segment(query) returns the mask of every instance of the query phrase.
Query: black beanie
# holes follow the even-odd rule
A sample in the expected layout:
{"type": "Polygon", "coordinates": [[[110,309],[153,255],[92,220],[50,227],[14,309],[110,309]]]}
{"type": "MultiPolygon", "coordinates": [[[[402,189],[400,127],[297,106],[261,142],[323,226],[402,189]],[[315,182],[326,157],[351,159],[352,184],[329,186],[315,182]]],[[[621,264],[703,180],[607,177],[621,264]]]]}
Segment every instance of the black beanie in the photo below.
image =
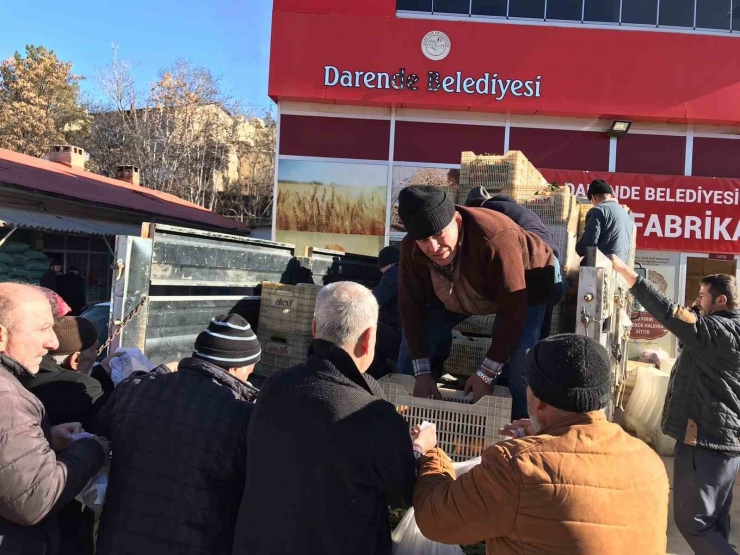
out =
{"type": "Polygon", "coordinates": [[[535,396],[543,402],[556,408],[570,412],[583,413],[602,409],[607,406],[611,395],[611,363],[609,354],[605,348],[596,341],[585,336],[570,334],[564,334],[551,337],[540,342],[529,351],[526,361],[526,372],[528,384],[535,396]]]}
{"type": "Polygon", "coordinates": [[[433,186],[409,186],[401,190],[399,197],[399,205],[398,212],[406,230],[414,240],[422,240],[437,234],[450,224],[454,218],[455,208],[454,201],[442,188],[433,186]]]}
{"type": "Polygon", "coordinates": [[[588,189],[587,196],[588,200],[591,200],[592,196],[596,195],[600,195],[609,194],[614,195],[614,191],[612,187],[605,181],[600,179],[596,179],[590,184],[588,189]]]}
{"type": "Polygon", "coordinates": [[[377,267],[380,269],[392,264],[398,264],[400,259],[400,252],[398,248],[394,246],[389,246],[384,248],[379,252],[378,256],[377,267]]]}
{"type": "Polygon", "coordinates": [[[225,369],[249,366],[257,363],[261,356],[261,346],[249,323],[239,315],[232,313],[231,314],[214,317],[207,329],[200,333],[195,342],[193,357],[202,359],[225,369]]]}
{"type": "Polygon", "coordinates": [[[482,186],[477,186],[472,189],[469,194],[465,202],[465,207],[479,207],[483,205],[486,201],[491,199],[491,196],[486,189],[482,186]]]}

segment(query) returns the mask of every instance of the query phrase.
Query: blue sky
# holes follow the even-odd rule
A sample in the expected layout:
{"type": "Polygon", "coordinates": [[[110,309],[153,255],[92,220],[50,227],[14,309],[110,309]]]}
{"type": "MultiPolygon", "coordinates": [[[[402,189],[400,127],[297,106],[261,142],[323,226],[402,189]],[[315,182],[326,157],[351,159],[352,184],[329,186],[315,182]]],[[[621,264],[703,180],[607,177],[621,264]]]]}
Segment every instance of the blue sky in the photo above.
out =
{"type": "MultiPolygon", "coordinates": [[[[158,71],[179,59],[187,59],[197,65],[209,68],[221,81],[224,90],[260,111],[272,105],[267,93],[270,31],[272,0],[76,0],[72,1],[30,0],[23,2],[0,0],[0,59],[5,59],[18,50],[23,52],[26,44],[42,45],[55,51],[61,59],[72,62],[75,74],[92,77],[96,69],[111,62],[111,44],[118,45],[118,59],[137,64],[133,71],[138,85],[145,86],[156,79],[158,71]]],[[[86,92],[95,93],[94,79],[90,79],[82,85],[86,92]]]]}

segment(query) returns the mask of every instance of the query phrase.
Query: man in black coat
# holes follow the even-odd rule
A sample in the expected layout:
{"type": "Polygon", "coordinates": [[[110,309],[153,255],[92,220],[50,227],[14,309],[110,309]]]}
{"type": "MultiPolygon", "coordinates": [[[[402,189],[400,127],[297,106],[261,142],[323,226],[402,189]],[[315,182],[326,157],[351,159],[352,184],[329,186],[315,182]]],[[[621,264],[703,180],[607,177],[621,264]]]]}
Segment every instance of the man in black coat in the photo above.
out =
{"type": "Polygon", "coordinates": [[[67,422],[80,422],[85,429],[90,429],[97,410],[101,407],[105,400],[101,383],[88,375],[96,358],[99,343],[96,331],[92,323],[82,317],[66,316],[56,320],[53,330],[59,341],[59,347],[45,356],[41,361],[40,370],[36,375],[24,381],[24,385],[43,403],[52,426],[67,422]]]}
{"type": "Polygon", "coordinates": [[[52,260],[50,264],[49,270],[44,273],[40,281],[39,285],[42,287],[56,292],[57,288],[57,279],[61,274],[62,266],[60,262],[56,260],[52,260]]]}
{"type": "Polygon", "coordinates": [[[192,357],[183,359],[174,374],[162,366],[147,375],[135,375],[120,383],[98,416],[97,430],[111,440],[114,447],[106,503],[103,509],[97,544],[97,555],[133,554],[148,555],[230,555],[238,510],[244,488],[247,450],[247,429],[257,391],[246,380],[261,356],[260,344],[246,320],[235,314],[214,318],[207,329],[198,336],[192,357]]]}
{"type": "Polygon", "coordinates": [[[611,255],[614,269],[623,276],[636,300],[661,324],[678,338],[682,348],[672,370],[661,421],[662,432],[677,440],[674,456],[674,516],[677,527],[696,554],[737,553],[729,541],[731,507],[734,487],[740,468],[740,299],[735,277],[723,274],[706,276],[702,279],[699,296],[691,308],[681,307],[669,299],[615,255],[611,255]]]}
{"type": "Polygon", "coordinates": [[[55,290],[64,300],[70,306],[73,315],[80,315],[86,305],[87,299],[87,283],[84,277],[80,276],[79,268],[71,266],[66,273],[57,277],[55,290]]]}
{"type": "Polygon", "coordinates": [[[322,288],[317,298],[313,328],[315,352],[306,363],[276,372],[264,382],[252,419],[248,436],[247,483],[240,510],[233,553],[237,555],[391,555],[391,542],[387,507],[408,506],[412,499],[416,464],[409,427],[391,404],[382,399],[382,393],[375,380],[365,374],[373,359],[378,306],[370,291],[357,283],[338,282],[322,288]]]}
{"type": "Polygon", "coordinates": [[[372,292],[379,305],[379,314],[374,361],[367,373],[374,378],[379,379],[392,371],[388,364],[388,360],[395,362],[398,358],[399,351],[402,338],[400,313],[398,306],[398,279],[400,252],[397,247],[389,246],[384,248],[379,252],[377,264],[382,276],[379,284],[373,288],[372,292]]]}

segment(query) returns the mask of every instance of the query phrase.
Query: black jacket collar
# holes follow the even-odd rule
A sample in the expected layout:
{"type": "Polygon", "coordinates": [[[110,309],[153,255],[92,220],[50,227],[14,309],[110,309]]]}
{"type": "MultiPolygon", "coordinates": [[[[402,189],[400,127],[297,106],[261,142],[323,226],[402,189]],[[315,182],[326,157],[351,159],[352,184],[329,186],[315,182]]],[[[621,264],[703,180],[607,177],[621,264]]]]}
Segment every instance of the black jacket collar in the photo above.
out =
{"type": "Polygon", "coordinates": [[[382,397],[382,392],[373,378],[360,372],[355,363],[346,351],[327,341],[316,339],[313,343],[314,354],[308,360],[308,368],[313,372],[320,372],[329,375],[338,382],[354,385],[377,397],[382,397]]]}
{"type": "Polygon", "coordinates": [[[0,353],[0,365],[8,371],[20,381],[25,381],[34,378],[34,374],[30,372],[27,368],[4,353],[0,353]]]}
{"type": "Polygon", "coordinates": [[[259,390],[250,384],[237,379],[222,368],[204,360],[191,357],[186,357],[178,364],[178,372],[189,373],[204,375],[214,380],[221,385],[230,389],[246,400],[252,402],[256,399],[259,390]]]}

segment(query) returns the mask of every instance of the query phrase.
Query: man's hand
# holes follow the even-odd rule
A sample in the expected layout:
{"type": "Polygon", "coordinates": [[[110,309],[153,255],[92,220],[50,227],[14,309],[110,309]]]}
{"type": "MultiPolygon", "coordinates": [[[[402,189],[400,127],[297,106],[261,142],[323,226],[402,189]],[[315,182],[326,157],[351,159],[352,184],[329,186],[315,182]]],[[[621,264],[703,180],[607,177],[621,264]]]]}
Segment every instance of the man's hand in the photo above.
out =
{"type": "Polygon", "coordinates": [[[422,454],[426,455],[426,454],[437,446],[436,426],[433,424],[421,429],[421,425],[416,425],[413,429],[411,434],[412,436],[414,446],[420,450],[422,454]]]}
{"type": "Polygon", "coordinates": [[[100,364],[109,376],[110,376],[112,372],[110,366],[110,361],[115,358],[123,356],[125,353],[121,352],[117,352],[111,355],[110,355],[100,362],[100,364]]]}
{"type": "Polygon", "coordinates": [[[630,288],[634,286],[639,276],[636,272],[616,255],[613,254],[608,256],[612,262],[614,270],[624,278],[630,288]]]}
{"type": "Polygon", "coordinates": [[[533,435],[535,435],[535,431],[531,423],[531,419],[521,419],[512,422],[503,427],[500,431],[500,435],[504,437],[517,438],[533,435]]]}
{"type": "Polygon", "coordinates": [[[53,451],[60,451],[66,448],[71,443],[73,435],[82,432],[82,425],[78,422],[59,424],[51,429],[51,437],[52,439],[51,444],[53,451]]]}
{"type": "Polygon", "coordinates": [[[493,384],[490,386],[484,383],[482,379],[475,374],[474,374],[468,378],[464,388],[464,392],[467,396],[472,390],[473,396],[473,403],[478,402],[482,397],[495,394],[493,384]]]}
{"type": "Polygon", "coordinates": [[[423,398],[429,398],[431,397],[438,400],[442,399],[441,393],[439,391],[436,383],[433,377],[430,373],[425,374],[420,374],[416,379],[413,394],[414,397],[423,398]]]}

